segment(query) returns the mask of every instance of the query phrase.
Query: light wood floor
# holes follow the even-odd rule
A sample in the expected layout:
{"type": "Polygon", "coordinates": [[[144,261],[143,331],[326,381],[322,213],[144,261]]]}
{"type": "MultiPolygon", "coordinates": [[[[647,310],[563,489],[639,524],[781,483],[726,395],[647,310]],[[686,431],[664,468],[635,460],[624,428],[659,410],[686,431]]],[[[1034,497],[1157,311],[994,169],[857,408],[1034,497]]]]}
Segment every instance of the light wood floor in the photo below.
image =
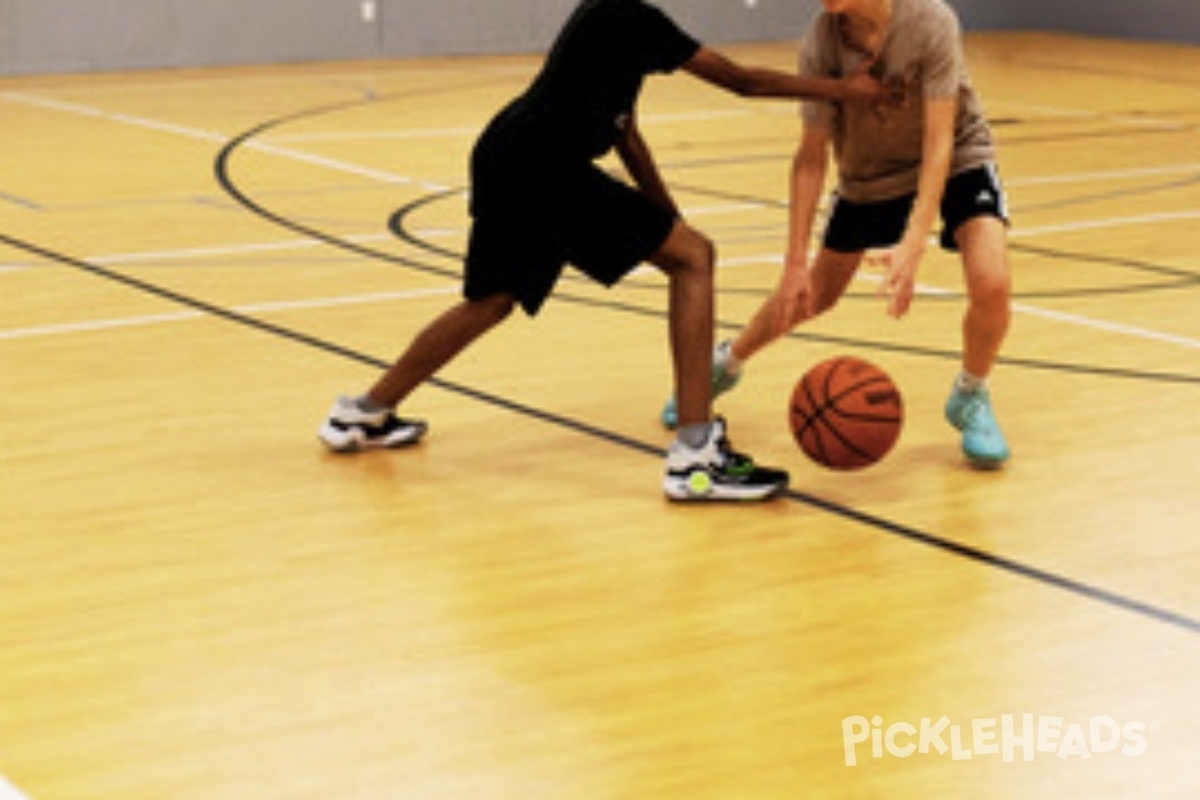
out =
{"type": "MultiPolygon", "coordinates": [[[[0,80],[0,799],[358,799],[1189,798],[1200,794],[1200,582],[1200,256],[1200,49],[1061,37],[988,34],[968,37],[971,71],[997,129],[1014,218],[1015,323],[992,387],[1015,454],[1008,469],[986,475],[966,468],[939,410],[955,368],[962,300],[956,260],[931,250],[919,279],[926,289],[905,321],[887,319],[867,272],[835,313],[762,354],[741,389],[720,403],[739,447],[793,471],[795,493],[764,507],[675,507],[661,499],[659,406],[669,390],[664,281],[649,272],[610,292],[569,277],[536,322],[515,318],[415,395],[405,411],[430,419],[433,433],[419,449],[346,458],[324,454],[314,433],[336,393],[362,390],[416,329],[456,297],[465,230],[465,158],[476,130],[533,72],[536,58],[494,58],[0,80]],[[804,460],[785,430],[786,395],[806,366],[836,353],[863,356],[888,369],[903,389],[908,421],[898,448],[879,466],[858,474],[827,473],[804,460]]],[[[790,105],[736,100],[680,75],[651,81],[641,107],[648,136],[688,216],[720,245],[720,334],[734,333],[776,278],[785,232],[786,175],[799,124],[790,105]]],[[[793,44],[730,47],[743,60],[789,67],[793,44]]]]}

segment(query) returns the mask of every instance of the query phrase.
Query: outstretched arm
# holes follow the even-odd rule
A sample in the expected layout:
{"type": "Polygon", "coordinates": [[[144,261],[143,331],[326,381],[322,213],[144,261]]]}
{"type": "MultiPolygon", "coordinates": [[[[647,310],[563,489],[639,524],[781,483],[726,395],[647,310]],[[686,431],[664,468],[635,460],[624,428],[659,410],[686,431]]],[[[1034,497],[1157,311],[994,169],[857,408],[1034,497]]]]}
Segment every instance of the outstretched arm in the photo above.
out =
{"type": "Polygon", "coordinates": [[[816,126],[806,126],[793,160],[791,179],[788,240],[784,267],[777,290],[779,301],[774,333],[777,337],[787,332],[797,321],[810,315],[812,300],[810,293],[808,252],[820,197],[824,186],[830,137],[826,129],[816,126]]]}
{"type": "Polygon", "coordinates": [[[914,294],[917,271],[932,229],[938,214],[952,158],[954,142],[955,99],[926,100],[924,142],[918,189],[902,240],[883,255],[886,270],[881,290],[889,299],[888,308],[891,316],[900,317],[908,312],[914,294]]]}
{"type": "Polygon", "coordinates": [[[884,94],[883,86],[863,70],[846,79],[824,78],[798,75],[763,67],[744,66],[706,46],[702,46],[682,67],[685,71],[705,81],[744,97],[766,97],[869,102],[880,100],[884,94]]]}

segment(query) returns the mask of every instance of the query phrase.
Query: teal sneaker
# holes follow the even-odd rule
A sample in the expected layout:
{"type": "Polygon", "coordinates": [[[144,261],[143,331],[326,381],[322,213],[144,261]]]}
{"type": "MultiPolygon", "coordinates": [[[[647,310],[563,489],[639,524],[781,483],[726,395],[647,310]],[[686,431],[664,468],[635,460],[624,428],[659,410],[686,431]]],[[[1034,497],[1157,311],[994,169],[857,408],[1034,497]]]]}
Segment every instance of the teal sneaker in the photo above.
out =
{"type": "Polygon", "coordinates": [[[964,391],[955,386],[948,399],[945,408],[945,415],[950,424],[962,432],[962,450],[973,466],[983,469],[997,469],[1009,458],[1010,451],[993,413],[987,388],[981,388],[973,392],[964,391]]]}
{"type": "MultiPolygon", "coordinates": [[[[727,340],[717,345],[714,351],[712,369],[712,394],[714,401],[717,396],[733,389],[740,382],[741,372],[731,374],[727,368],[732,342],[727,340]]],[[[674,430],[678,424],[676,400],[673,395],[664,405],[660,417],[663,426],[669,430],[674,430]]]]}

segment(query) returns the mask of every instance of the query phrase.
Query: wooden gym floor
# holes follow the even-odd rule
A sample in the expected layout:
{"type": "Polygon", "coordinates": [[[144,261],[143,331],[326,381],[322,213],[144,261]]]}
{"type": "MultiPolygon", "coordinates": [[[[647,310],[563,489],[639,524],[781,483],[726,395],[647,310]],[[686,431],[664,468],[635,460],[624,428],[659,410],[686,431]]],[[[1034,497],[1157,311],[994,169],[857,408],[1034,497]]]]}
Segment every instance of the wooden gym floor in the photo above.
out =
{"type": "MultiPolygon", "coordinates": [[[[533,73],[536,57],[478,58],[0,80],[0,796],[3,800],[469,798],[1186,798],[1200,793],[1200,588],[1200,468],[1200,258],[1200,49],[1041,35],[969,36],[969,63],[998,135],[1014,218],[1015,323],[992,386],[1015,458],[997,474],[970,471],[939,411],[955,367],[962,301],[956,260],[931,250],[919,278],[924,290],[907,320],[887,319],[867,271],[839,309],[753,361],[744,387],[719,403],[740,448],[793,471],[794,493],[767,506],[675,507],[661,499],[659,406],[669,390],[664,281],[648,271],[611,292],[568,277],[537,321],[514,318],[414,396],[405,411],[431,420],[431,437],[413,450],[333,458],[316,444],[315,430],[337,392],[362,390],[426,320],[455,299],[464,238],[466,157],[475,132],[533,73]],[[879,466],[855,475],[824,472],[804,460],[785,430],[786,394],[805,367],[835,353],[863,356],[887,368],[903,389],[908,421],[898,448],[879,466]]],[[[784,239],[787,169],[800,124],[789,104],[738,100],[679,75],[651,81],[640,109],[648,136],[688,216],[720,245],[719,335],[735,332],[776,279],[784,239]]],[[[728,48],[745,61],[790,67],[793,43],[728,48]]]]}

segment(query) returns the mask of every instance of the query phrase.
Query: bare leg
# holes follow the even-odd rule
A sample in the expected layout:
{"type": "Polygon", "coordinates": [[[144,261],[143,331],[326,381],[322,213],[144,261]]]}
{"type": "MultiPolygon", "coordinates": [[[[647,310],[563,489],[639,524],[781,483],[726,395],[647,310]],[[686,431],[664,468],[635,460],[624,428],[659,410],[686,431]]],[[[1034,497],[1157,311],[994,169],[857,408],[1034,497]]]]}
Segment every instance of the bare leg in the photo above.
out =
{"type": "Polygon", "coordinates": [[[765,500],[775,496],[787,486],[788,478],[786,471],[756,466],[751,458],[730,450],[725,425],[712,419],[711,363],[714,321],[714,275],[715,249],[711,241],[682,222],[677,221],[665,242],[650,259],[668,275],[670,283],[670,340],[674,364],[679,430],[667,453],[663,490],[671,500],[765,500]]]}
{"type": "Polygon", "coordinates": [[[962,366],[965,375],[956,381],[945,408],[946,419],[962,433],[961,448],[973,466],[983,469],[998,469],[1010,456],[1010,450],[992,411],[989,392],[976,390],[966,378],[981,380],[989,377],[1010,324],[1010,280],[1007,262],[1005,229],[1001,221],[993,217],[978,217],[962,225],[955,234],[962,256],[969,303],[962,324],[963,351],[962,366]]]}
{"type": "Polygon", "coordinates": [[[981,379],[987,377],[994,365],[1010,324],[1010,277],[1007,260],[1006,234],[1003,223],[994,217],[978,217],[962,225],[955,235],[963,258],[969,305],[962,324],[963,346],[963,369],[971,375],[981,379]]]}
{"type": "MultiPolygon", "coordinates": [[[[863,253],[842,253],[822,248],[817,256],[810,273],[810,294],[811,302],[809,306],[799,305],[789,327],[794,327],[804,321],[832,309],[844,293],[850,281],[861,263],[863,253]]],[[[748,324],[735,339],[732,346],[733,355],[742,363],[784,334],[777,327],[780,299],[777,289],[757,310],[748,324]]]]}
{"type": "Polygon", "coordinates": [[[713,344],[714,310],[714,275],[715,249],[711,241],[681,221],[677,221],[667,239],[650,260],[668,275],[670,286],[669,298],[670,340],[674,366],[679,422],[681,426],[706,422],[711,418],[711,355],[713,344]]]}
{"type": "Polygon", "coordinates": [[[516,300],[508,295],[495,295],[478,301],[464,300],[435,319],[416,336],[404,352],[368,392],[368,399],[382,407],[395,407],[422,383],[432,376],[480,336],[505,319],[512,311],[516,300]]]}

